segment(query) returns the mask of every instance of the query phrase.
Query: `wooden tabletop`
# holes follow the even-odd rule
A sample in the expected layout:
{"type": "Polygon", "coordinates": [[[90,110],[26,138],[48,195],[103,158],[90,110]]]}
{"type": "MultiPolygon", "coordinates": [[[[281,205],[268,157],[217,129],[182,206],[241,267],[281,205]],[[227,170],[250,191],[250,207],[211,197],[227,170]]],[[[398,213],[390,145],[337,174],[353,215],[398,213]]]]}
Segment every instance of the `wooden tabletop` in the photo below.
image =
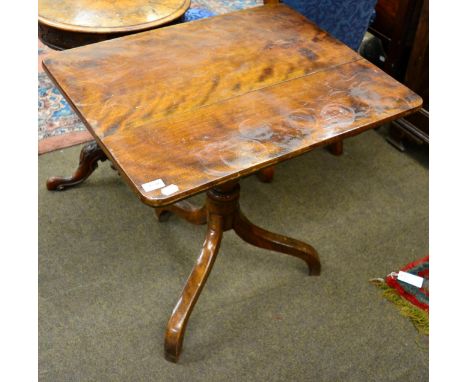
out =
{"type": "Polygon", "coordinates": [[[90,33],[108,33],[127,32],[150,29],[170,22],[183,15],[190,5],[190,0],[73,0],[39,0],[38,6],[39,22],[43,24],[63,30],[90,33]]]}
{"type": "Polygon", "coordinates": [[[177,25],[57,53],[44,61],[44,67],[104,150],[142,200],[152,206],[166,205],[217,185],[252,173],[269,165],[297,156],[314,148],[360,132],[409,113],[421,106],[421,98],[285,5],[268,5],[189,23],[177,25]]]}

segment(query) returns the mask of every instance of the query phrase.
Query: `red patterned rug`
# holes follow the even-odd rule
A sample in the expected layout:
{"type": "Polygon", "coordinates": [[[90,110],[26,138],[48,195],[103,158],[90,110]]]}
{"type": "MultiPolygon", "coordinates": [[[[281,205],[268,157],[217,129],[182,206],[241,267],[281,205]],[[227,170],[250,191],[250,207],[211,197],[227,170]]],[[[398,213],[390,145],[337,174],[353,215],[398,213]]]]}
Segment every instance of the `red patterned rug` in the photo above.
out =
{"type": "Polygon", "coordinates": [[[398,279],[398,275],[393,272],[385,278],[388,286],[395,289],[399,295],[403,297],[414,305],[428,312],[429,310],[429,255],[421,259],[413,262],[405,266],[400,270],[423,278],[423,284],[420,288],[398,279]]]}
{"type": "Polygon", "coordinates": [[[385,279],[379,278],[370,280],[370,282],[378,286],[383,291],[382,293],[385,298],[397,305],[402,315],[409,317],[418,330],[425,334],[429,334],[429,255],[419,260],[407,264],[398,271],[390,273],[385,279]]]}

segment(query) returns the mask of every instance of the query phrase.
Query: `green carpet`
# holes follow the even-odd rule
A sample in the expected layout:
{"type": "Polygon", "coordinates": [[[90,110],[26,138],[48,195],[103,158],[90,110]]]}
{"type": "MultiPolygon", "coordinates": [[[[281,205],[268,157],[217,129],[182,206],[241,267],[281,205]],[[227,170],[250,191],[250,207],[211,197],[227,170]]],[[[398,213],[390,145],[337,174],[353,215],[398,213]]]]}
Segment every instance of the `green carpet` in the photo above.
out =
{"type": "MultiPolygon", "coordinates": [[[[82,185],[64,192],[47,192],[44,182],[48,176],[69,174],[76,167],[80,146],[39,156],[39,381],[401,381],[428,381],[428,340],[367,281],[423,256],[428,250],[428,181],[427,152],[401,153],[389,145],[379,133],[371,131],[346,141],[344,155],[336,158],[321,148],[278,166],[273,184],[262,184],[254,176],[243,180],[241,204],[246,215],[254,222],[268,229],[310,242],[321,254],[322,276],[309,278],[304,262],[295,258],[256,248],[243,242],[231,232],[225,233],[219,256],[187,328],[184,350],[179,364],[168,363],[163,357],[163,339],[166,323],[203,242],[205,227],[192,225],[175,217],[164,223],[158,223],[151,208],[143,205],[106,162],[82,185]]],[[[194,201],[204,200],[200,194],[194,201]]]]}

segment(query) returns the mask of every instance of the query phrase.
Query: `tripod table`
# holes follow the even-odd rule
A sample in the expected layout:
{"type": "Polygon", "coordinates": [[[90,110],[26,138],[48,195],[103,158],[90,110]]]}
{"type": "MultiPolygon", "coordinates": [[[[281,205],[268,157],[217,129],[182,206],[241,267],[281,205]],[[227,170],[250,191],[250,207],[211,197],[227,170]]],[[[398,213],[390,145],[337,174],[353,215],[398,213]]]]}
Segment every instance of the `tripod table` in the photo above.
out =
{"type": "Polygon", "coordinates": [[[79,167],[70,178],[53,177],[46,182],[49,190],[60,190],[82,182],[97,166],[98,161],[109,159],[143,203],[155,208],[161,220],[172,211],[196,224],[207,223],[207,233],[201,252],[169,320],[165,338],[166,359],[176,362],[180,356],[186,324],[215,261],[224,231],[233,229],[240,238],[253,245],[294,256],[304,261],[310,274],[319,275],[320,269],[319,256],[313,247],[303,242],[264,230],[248,220],[240,209],[238,180],[265,168],[408,114],[421,107],[421,98],[284,4],[272,4],[189,23],[176,25],[82,47],[50,55],[43,63],[45,69],[96,139],[82,149],[79,167]],[[206,206],[199,209],[184,200],[203,191],[207,192],[206,206]]]}

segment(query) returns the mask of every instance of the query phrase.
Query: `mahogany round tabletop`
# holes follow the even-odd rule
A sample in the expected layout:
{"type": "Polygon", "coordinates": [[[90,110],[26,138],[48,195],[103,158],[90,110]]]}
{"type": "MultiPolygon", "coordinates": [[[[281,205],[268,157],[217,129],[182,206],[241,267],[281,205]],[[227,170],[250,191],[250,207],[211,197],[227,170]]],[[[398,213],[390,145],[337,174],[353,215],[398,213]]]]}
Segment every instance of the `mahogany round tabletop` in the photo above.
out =
{"type": "Polygon", "coordinates": [[[124,35],[139,32],[168,24],[175,21],[184,15],[190,5],[190,0],[55,0],[39,0],[38,5],[39,36],[49,46],[59,49],[65,49],[124,35]]]}

